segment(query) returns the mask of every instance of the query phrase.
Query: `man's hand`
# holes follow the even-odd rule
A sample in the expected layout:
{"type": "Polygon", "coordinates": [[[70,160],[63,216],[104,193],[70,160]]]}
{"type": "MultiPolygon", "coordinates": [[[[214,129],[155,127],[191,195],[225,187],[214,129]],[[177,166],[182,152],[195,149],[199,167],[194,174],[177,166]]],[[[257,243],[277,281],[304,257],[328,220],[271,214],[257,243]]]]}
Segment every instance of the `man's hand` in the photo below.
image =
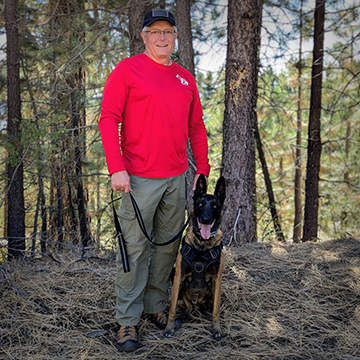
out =
{"type": "Polygon", "coordinates": [[[112,189],[115,191],[122,191],[128,194],[131,190],[132,191],[130,182],[130,178],[126,170],[116,172],[111,175],[112,189]]]}
{"type": "MultiPolygon", "coordinates": [[[[196,188],[196,184],[198,179],[200,175],[201,174],[196,174],[194,178],[193,189],[192,188],[193,192],[196,188]]],[[[206,182],[207,186],[208,184],[208,177],[205,176],[206,182]]]]}

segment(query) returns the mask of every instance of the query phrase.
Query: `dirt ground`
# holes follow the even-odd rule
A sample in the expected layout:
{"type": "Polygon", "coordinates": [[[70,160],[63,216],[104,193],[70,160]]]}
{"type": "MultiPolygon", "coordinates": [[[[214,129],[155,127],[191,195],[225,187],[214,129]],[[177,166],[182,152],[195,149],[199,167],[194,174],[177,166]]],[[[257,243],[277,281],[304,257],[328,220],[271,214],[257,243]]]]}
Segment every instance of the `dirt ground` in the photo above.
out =
{"type": "Polygon", "coordinates": [[[315,243],[294,244],[266,243],[248,244],[224,250],[226,257],[221,299],[221,321],[224,338],[218,342],[211,338],[211,320],[197,313],[175,333],[174,338],[166,339],[161,331],[146,320],[141,320],[139,327],[142,348],[130,355],[119,353],[114,345],[117,327],[114,320],[115,298],[114,294],[115,262],[113,254],[98,254],[85,260],[77,261],[76,254],[54,254],[59,263],[48,257],[27,259],[20,263],[0,263],[0,359],[32,360],[79,359],[97,360],[128,359],[183,359],[212,360],[217,359],[270,360],[274,359],[299,360],[317,359],[351,360],[360,359],[360,241],[352,238],[315,243]]]}

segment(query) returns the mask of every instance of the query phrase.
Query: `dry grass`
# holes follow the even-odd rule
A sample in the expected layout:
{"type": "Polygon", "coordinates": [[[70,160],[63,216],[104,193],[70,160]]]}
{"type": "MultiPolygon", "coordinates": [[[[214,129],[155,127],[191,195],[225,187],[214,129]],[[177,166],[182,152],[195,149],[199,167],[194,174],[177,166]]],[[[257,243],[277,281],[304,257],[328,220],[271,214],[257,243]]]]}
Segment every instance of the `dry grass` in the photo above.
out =
{"type": "Polygon", "coordinates": [[[326,359],[347,360],[360,359],[360,241],[353,239],[341,239],[319,243],[293,244],[264,243],[252,244],[226,250],[226,267],[223,276],[221,311],[222,331],[227,335],[218,343],[211,338],[211,320],[196,315],[169,339],[164,338],[162,332],[143,319],[140,324],[140,335],[142,347],[135,353],[130,355],[119,354],[114,345],[116,326],[114,322],[114,290],[115,264],[114,259],[103,260],[95,259],[77,262],[62,255],[60,264],[48,259],[38,259],[17,264],[4,264],[0,271],[1,306],[0,311],[0,359],[47,359],[167,359],[244,359],[248,360],[267,359],[326,359]]]}

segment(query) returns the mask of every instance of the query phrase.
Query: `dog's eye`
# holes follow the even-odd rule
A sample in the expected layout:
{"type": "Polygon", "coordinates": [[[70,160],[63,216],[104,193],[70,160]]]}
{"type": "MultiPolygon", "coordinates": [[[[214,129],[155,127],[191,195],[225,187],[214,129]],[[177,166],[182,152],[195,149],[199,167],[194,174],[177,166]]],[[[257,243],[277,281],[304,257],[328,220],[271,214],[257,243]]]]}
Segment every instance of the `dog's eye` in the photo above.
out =
{"type": "Polygon", "coordinates": [[[217,207],[217,205],[215,204],[211,207],[214,209],[218,208],[217,207]]]}

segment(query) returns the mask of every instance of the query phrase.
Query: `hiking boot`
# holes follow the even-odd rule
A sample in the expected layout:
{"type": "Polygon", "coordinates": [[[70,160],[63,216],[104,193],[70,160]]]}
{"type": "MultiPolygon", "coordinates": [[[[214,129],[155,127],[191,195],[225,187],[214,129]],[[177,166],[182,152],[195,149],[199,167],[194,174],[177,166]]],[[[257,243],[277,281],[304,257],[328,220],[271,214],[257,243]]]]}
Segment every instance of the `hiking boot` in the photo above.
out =
{"type": "Polygon", "coordinates": [[[117,339],[116,346],[119,351],[130,352],[132,352],[139,348],[139,344],[137,328],[134,326],[125,326],[121,325],[117,335],[117,339]]]}
{"type": "MultiPolygon", "coordinates": [[[[165,329],[167,324],[168,318],[168,312],[169,311],[165,310],[164,311],[152,314],[146,314],[146,315],[150,321],[156,325],[159,329],[165,329]]],[[[181,326],[181,320],[177,319],[175,319],[175,329],[179,329],[181,326]]]]}

